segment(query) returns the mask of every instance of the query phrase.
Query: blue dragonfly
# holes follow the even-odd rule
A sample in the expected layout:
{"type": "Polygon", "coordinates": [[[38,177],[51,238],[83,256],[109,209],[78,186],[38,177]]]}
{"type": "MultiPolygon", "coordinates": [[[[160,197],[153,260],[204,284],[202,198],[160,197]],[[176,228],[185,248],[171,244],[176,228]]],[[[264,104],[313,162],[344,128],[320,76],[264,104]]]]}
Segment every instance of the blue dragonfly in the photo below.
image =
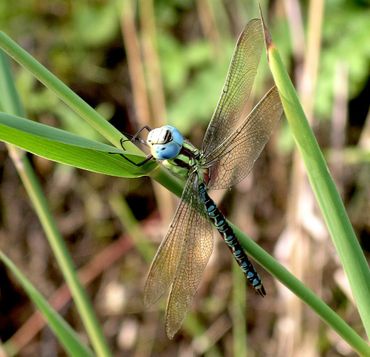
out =
{"type": "Polygon", "coordinates": [[[229,188],[244,179],[249,173],[264,147],[282,113],[281,103],[276,87],[271,88],[252,110],[249,114],[245,114],[245,106],[255,78],[263,47],[263,35],[261,19],[253,19],[245,27],[238,40],[219,101],[208,127],[200,150],[187,141],[176,128],[166,125],[152,130],[148,127],[142,128],[133,138],[142,141],[138,135],[146,128],[149,132],[145,143],[150,147],[150,154],[143,162],[136,163],[122,154],[131,163],[140,166],[153,159],[158,161],[175,173],[186,177],[186,182],[179,205],[168,231],[159,248],[151,265],[145,286],[144,303],[149,306],[158,301],[169,290],[166,312],[166,334],[171,339],[180,328],[193,299],[205,268],[213,249],[212,226],[216,228],[227,245],[251,285],[259,295],[266,296],[265,289],[259,276],[227,221],[208,194],[208,189],[222,189],[229,188]]]}

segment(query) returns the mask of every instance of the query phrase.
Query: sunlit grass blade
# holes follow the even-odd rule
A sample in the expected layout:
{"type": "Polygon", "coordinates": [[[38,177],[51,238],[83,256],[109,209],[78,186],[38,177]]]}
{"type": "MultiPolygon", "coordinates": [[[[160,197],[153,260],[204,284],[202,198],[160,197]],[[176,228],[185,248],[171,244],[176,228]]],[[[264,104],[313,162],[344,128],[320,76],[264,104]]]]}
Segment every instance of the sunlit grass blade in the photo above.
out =
{"type": "MultiPolygon", "coordinates": [[[[0,47],[20,64],[34,74],[45,86],[54,91],[59,98],[65,102],[68,106],[85,120],[108,140],[118,148],[120,148],[120,141],[123,135],[109,123],[98,113],[72,91],[61,81],[41,64],[4,33],[0,31],[0,47]]],[[[150,176],[171,190],[175,191],[177,195],[181,195],[181,184],[163,168],[158,168],[150,173],[150,176]]],[[[144,154],[137,146],[130,142],[125,143],[126,150],[131,153],[141,155],[144,159],[144,154]]],[[[132,172],[135,172],[135,166],[131,165],[132,172]]]]}
{"type": "MultiPolygon", "coordinates": [[[[103,117],[83,100],[59,79],[3,32],[0,31],[0,46],[5,52],[16,60],[20,64],[30,71],[39,80],[48,88],[55,92],[55,94],[73,110],[78,114],[111,143],[120,149],[120,141],[123,135],[103,117]]],[[[127,149],[139,155],[144,155],[134,144],[127,142],[127,149]]]]}
{"type": "Polygon", "coordinates": [[[148,170],[156,166],[154,162],[150,162],[142,167],[136,167],[119,155],[123,154],[134,162],[142,161],[142,156],[119,149],[109,145],[87,139],[60,129],[55,128],[29,120],[0,112],[0,140],[17,146],[32,153],[54,161],[91,171],[108,175],[130,178],[139,177],[148,174],[148,170]]]}
{"type": "MultiPolygon", "coordinates": [[[[10,155],[37,214],[42,225],[52,250],[72,294],[78,310],[87,332],[96,355],[107,357],[111,355],[103,334],[89,299],[78,278],[75,270],[71,256],[69,254],[64,241],[57,227],[57,225],[49,209],[48,204],[37,177],[30,164],[26,156],[18,149],[12,145],[7,145],[10,155]]],[[[2,78],[2,87],[5,91],[0,98],[0,108],[14,114],[23,115],[24,111],[17,94],[12,77],[9,65],[2,53],[0,51],[0,78],[2,78]]]]}
{"type": "MultiPolygon", "coordinates": [[[[324,321],[330,326],[355,350],[361,354],[365,355],[370,353],[370,349],[365,341],[342,319],[327,305],[323,301],[271,256],[243,233],[233,225],[232,226],[243,246],[253,258],[257,261],[267,270],[293,292],[310,306],[320,317],[324,321]]],[[[163,170],[154,170],[155,174],[151,177],[160,182],[175,194],[180,197],[183,189],[183,184],[173,179],[173,176],[169,175],[163,170]]]]}
{"type": "Polygon", "coordinates": [[[129,206],[125,199],[116,195],[112,195],[109,200],[110,205],[115,212],[117,216],[120,220],[122,225],[134,242],[136,248],[143,258],[149,265],[155,253],[155,248],[151,242],[142,230],[139,223],[136,219],[129,206]]]}
{"type": "Polygon", "coordinates": [[[318,316],[343,338],[351,347],[361,355],[365,356],[370,355],[370,348],[366,342],[357,334],[355,330],[351,327],[322,300],[311,290],[307,287],[284,267],[275,259],[241,231],[237,227],[230,223],[238,239],[251,257],[252,257],[283,284],[316,312],[318,316]]]}
{"type": "MultiPolygon", "coordinates": [[[[370,355],[370,348],[366,342],[359,335],[353,328],[349,325],[314,293],[285,268],[275,259],[250,238],[248,237],[234,225],[229,222],[233,229],[238,239],[251,257],[252,257],[276,278],[316,312],[318,316],[343,338],[353,349],[363,356],[370,355]]],[[[164,171],[157,171],[159,176],[155,178],[167,187],[167,188],[180,197],[182,188],[181,183],[175,182],[171,176],[166,176],[164,171]]]]}
{"type": "MultiPolygon", "coordinates": [[[[83,345],[78,336],[73,330],[49,304],[45,299],[32,284],[3,252],[0,251],[0,259],[3,263],[12,273],[35,305],[47,321],[49,326],[52,330],[67,353],[71,356],[93,356],[92,351],[84,345],[83,345]]],[[[12,346],[8,346],[11,353],[12,346]]]]}
{"type": "Polygon", "coordinates": [[[245,283],[245,276],[238,265],[235,261],[233,261],[232,268],[232,300],[230,309],[231,313],[233,329],[233,349],[234,355],[239,356],[248,356],[247,331],[247,318],[246,314],[247,308],[247,294],[246,292],[247,286],[245,283]]]}
{"type": "Polygon", "coordinates": [[[305,166],[308,177],[332,239],[344,269],[346,273],[354,296],[357,303],[358,309],[366,331],[370,337],[370,271],[345,209],[317,142],[304,113],[295,90],[282,62],[277,49],[265,27],[266,44],[270,69],[272,73],[282,101],[284,111],[305,166]]]}

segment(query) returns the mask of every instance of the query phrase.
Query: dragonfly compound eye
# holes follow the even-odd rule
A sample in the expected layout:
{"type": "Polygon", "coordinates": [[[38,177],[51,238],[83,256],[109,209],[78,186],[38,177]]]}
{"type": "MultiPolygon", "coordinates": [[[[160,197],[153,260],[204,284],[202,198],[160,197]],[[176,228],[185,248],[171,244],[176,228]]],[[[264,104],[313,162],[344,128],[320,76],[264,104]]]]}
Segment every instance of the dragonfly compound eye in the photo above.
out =
{"type": "Polygon", "coordinates": [[[180,152],[184,141],[183,137],[177,129],[169,125],[166,125],[159,128],[154,129],[149,132],[147,140],[148,145],[150,146],[153,157],[159,160],[166,160],[175,158],[180,152]]]}
{"type": "Polygon", "coordinates": [[[164,160],[173,159],[178,156],[179,153],[182,147],[173,141],[166,144],[160,145],[156,144],[152,146],[152,154],[156,159],[160,160],[164,160]]]}

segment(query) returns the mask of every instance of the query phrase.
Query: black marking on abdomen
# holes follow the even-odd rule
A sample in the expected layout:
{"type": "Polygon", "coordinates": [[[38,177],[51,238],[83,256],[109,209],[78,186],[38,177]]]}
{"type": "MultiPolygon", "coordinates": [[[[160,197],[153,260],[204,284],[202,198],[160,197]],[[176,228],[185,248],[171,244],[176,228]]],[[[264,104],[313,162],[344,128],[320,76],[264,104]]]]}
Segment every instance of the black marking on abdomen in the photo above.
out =
{"type": "Polygon", "coordinates": [[[259,295],[264,296],[266,295],[265,289],[259,276],[246,254],[240,243],[236,237],[235,234],[223,215],[214,202],[209,196],[206,190],[206,187],[204,183],[199,183],[199,193],[205,206],[207,214],[226,243],[240,267],[245,274],[249,282],[254,288],[259,295]]]}

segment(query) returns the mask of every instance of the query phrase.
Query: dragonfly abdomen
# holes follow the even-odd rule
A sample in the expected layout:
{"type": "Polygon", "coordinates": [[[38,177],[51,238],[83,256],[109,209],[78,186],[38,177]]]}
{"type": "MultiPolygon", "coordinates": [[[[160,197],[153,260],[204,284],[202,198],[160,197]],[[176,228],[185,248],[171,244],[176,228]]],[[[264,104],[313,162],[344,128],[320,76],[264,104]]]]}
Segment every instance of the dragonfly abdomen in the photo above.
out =
{"type": "Polygon", "coordinates": [[[260,296],[265,296],[266,294],[262,281],[243,249],[234,232],[224,216],[213,201],[208,194],[204,183],[199,183],[199,193],[206,209],[207,214],[229,248],[238,264],[246,276],[249,282],[260,296]]]}

